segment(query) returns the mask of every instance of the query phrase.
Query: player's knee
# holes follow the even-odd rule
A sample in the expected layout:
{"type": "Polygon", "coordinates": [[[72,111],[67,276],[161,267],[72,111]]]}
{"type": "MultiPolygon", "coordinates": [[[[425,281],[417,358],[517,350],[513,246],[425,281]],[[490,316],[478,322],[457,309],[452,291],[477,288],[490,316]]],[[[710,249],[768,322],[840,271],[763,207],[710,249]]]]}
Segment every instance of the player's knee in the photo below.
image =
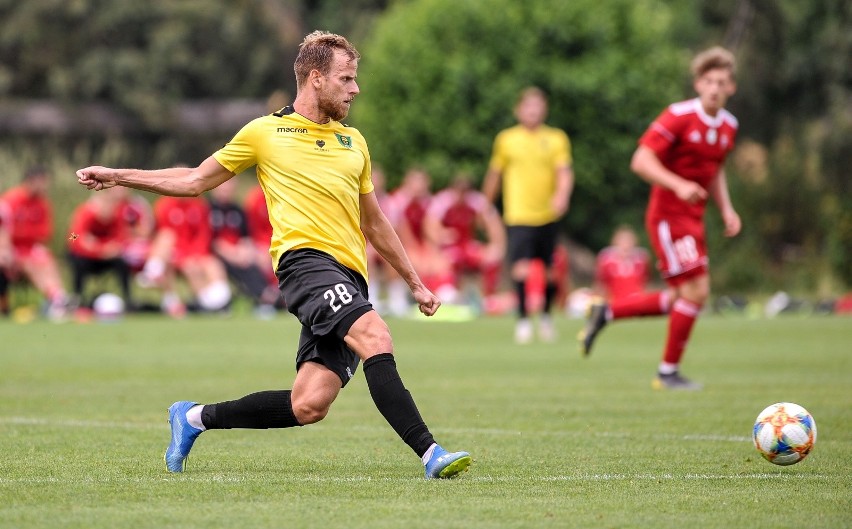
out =
{"type": "Polygon", "coordinates": [[[695,304],[700,305],[705,304],[710,294],[710,290],[709,283],[705,281],[697,281],[686,284],[684,288],[680,289],[680,297],[695,304]]]}
{"type": "Polygon", "coordinates": [[[345,338],[346,343],[363,359],[373,354],[385,352],[391,352],[393,347],[389,328],[383,319],[374,311],[369,311],[358,319],[350,328],[345,338]]]}
{"type": "Polygon", "coordinates": [[[305,401],[298,401],[294,400],[292,403],[293,413],[300,425],[305,425],[312,424],[320,421],[326,417],[329,411],[330,406],[313,402],[305,401]]]}

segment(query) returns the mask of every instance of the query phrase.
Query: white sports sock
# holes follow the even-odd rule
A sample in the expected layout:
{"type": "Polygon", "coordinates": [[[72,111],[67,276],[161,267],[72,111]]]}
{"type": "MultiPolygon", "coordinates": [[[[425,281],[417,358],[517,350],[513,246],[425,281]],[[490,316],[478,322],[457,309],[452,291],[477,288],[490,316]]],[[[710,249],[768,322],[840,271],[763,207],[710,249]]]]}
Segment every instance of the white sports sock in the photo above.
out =
{"type": "Polygon", "coordinates": [[[436,445],[438,444],[433,442],[427,450],[422,457],[422,461],[424,465],[425,466],[431,458],[433,454],[435,449],[438,445],[436,445]]]}
{"type": "Polygon", "coordinates": [[[186,413],[186,418],[189,424],[195,428],[203,431],[206,430],[201,418],[201,413],[204,406],[202,405],[197,405],[190,408],[186,413]]]}
{"type": "Polygon", "coordinates": [[[676,373],[678,370],[678,364],[674,364],[666,362],[661,362],[658,369],[659,374],[666,375],[670,375],[676,373]]]}
{"type": "Polygon", "coordinates": [[[218,281],[210,284],[199,292],[197,298],[200,306],[204,309],[210,311],[214,311],[222,309],[230,302],[231,296],[230,288],[227,282],[222,281],[218,281]]]}

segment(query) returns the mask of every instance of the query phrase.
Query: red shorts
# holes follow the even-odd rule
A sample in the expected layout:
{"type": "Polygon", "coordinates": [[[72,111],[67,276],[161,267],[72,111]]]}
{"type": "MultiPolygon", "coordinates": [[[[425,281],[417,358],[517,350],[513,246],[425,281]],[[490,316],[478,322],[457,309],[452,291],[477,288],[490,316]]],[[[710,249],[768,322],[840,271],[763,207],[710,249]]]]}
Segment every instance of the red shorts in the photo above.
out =
{"type": "Polygon", "coordinates": [[[52,255],[45,245],[38,243],[30,245],[17,245],[13,246],[13,258],[15,262],[24,262],[28,261],[37,264],[43,263],[52,258],[52,255]]]}
{"type": "Polygon", "coordinates": [[[214,256],[210,251],[189,246],[187,247],[175,246],[172,253],[171,262],[177,269],[182,270],[189,262],[214,256]]]}
{"type": "Polygon", "coordinates": [[[658,260],[657,266],[664,280],[671,286],[675,287],[692,278],[708,273],[708,260],[704,226],[702,222],[691,219],[646,219],[646,227],[653,250],[658,260]]]}

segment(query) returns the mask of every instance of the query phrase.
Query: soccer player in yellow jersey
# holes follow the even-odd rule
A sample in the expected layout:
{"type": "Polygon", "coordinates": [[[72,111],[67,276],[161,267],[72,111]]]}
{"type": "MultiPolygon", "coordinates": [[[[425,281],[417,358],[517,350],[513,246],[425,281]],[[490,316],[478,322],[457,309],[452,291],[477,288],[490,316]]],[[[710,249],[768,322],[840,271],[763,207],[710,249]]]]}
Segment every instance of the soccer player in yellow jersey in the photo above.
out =
{"type": "Polygon", "coordinates": [[[156,170],[114,169],[97,166],[77,170],[78,182],[93,191],[118,185],[174,196],[198,196],[254,165],[266,199],[273,230],[270,253],[287,307],[303,325],[296,358],[297,374],[291,390],[261,391],[236,400],[204,405],[189,401],[175,402],[169,409],[172,438],[164,456],[169,472],[182,472],[195,439],[206,429],[254,428],[286,428],[320,422],[361,361],[371,396],[385,419],[424,462],[426,478],[450,478],[467,469],[472,460],[467,452],[448,452],[435,442],[397,371],[389,328],[368,301],[365,236],[407,283],[422,313],[431,317],[442,303],[421,283],[393,229],[377,203],[370,176],[370,159],[366,143],[358,131],[341,123],[359,90],[356,80],[359,53],[343,36],[317,31],[304,38],[294,65],[298,90],[293,105],[248,123],[230,142],[196,167],[156,170]]]}
{"type": "Polygon", "coordinates": [[[531,259],[539,259],[545,264],[546,282],[544,305],[539,320],[539,337],[544,341],[554,341],[555,333],[549,313],[557,288],[553,257],[558,235],[558,220],[567,212],[573,185],[573,174],[570,142],[566,133],[544,123],[547,116],[548,102],[545,93],[534,86],[522,91],[515,109],[515,115],[519,123],[500,132],[494,141],[493,152],[483,184],[483,192],[492,202],[501,190],[502,182],[503,218],[507,228],[509,273],[517,295],[518,319],[515,330],[516,343],[529,343],[533,337],[533,329],[526,304],[525,284],[529,275],[531,259]]]}

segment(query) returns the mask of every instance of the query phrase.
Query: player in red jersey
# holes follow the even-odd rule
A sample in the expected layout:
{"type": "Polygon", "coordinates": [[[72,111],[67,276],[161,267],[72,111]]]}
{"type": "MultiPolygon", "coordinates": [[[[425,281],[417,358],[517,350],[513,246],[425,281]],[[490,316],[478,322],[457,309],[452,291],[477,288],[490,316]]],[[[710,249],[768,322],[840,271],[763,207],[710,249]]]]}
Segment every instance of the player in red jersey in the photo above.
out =
{"type": "Polygon", "coordinates": [[[631,163],[631,169],[652,186],[650,199],[646,212],[646,228],[658,262],[659,269],[668,286],[666,290],[644,294],[608,304],[593,305],[585,328],[580,337],[584,354],[588,355],[595,338],[608,321],[628,317],[669,314],[668,334],[657,376],[652,384],[655,389],[701,389],[699,385],[679,375],[679,365],[694,324],[711,291],[703,217],[708,197],[718,205],[724,225],[724,236],[736,236],[741,228],[741,221],[733,206],[729,196],[723,164],[727,155],[733,148],[738,126],[736,119],[724,107],[728,99],[735,91],[735,60],[731,53],[718,46],[698,54],[692,62],[693,86],[699,97],[671,105],[653,122],[640,139],[631,163]]]}
{"type": "Polygon", "coordinates": [[[149,257],[140,276],[142,283],[159,286],[164,289],[163,309],[173,316],[182,316],[184,309],[174,287],[175,273],[184,276],[196,298],[199,308],[204,311],[215,311],[223,309],[231,302],[231,292],[224,267],[211,251],[212,231],[209,221],[209,208],[205,200],[197,197],[174,197],[166,196],[156,200],[154,210],[157,226],[149,257]]]}
{"type": "Polygon", "coordinates": [[[465,274],[472,272],[481,276],[482,284],[481,292],[485,297],[495,294],[499,282],[502,263],[506,247],[506,238],[500,214],[483,193],[473,187],[471,177],[460,173],[453,181],[450,187],[439,192],[432,199],[426,211],[424,223],[424,233],[449,259],[457,280],[465,274]],[[480,240],[480,235],[484,235],[484,241],[480,240]]]}
{"type": "Polygon", "coordinates": [[[10,281],[23,278],[30,282],[48,301],[47,316],[52,319],[62,319],[66,316],[69,300],[64,287],[55,258],[46,245],[51,238],[53,226],[51,205],[47,197],[50,176],[46,168],[34,167],[27,170],[20,185],[9,190],[0,197],[6,218],[4,223],[11,249],[2,260],[6,261],[5,274],[10,281]]]}
{"type": "Polygon", "coordinates": [[[123,256],[128,238],[127,226],[122,220],[122,202],[124,198],[120,192],[110,190],[104,193],[95,194],[77,207],[72,214],[67,244],[68,258],[72,271],[73,292],[82,305],[89,305],[83,298],[85,280],[90,276],[112,271],[116,274],[126,306],[130,307],[132,303],[129,281],[130,277],[130,269],[123,256]]]}
{"type": "Polygon", "coordinates": [[[632,228],[626,225],[622,225],[617,228],[613,234],[610,245],[599,252],[596,259],[595,292],[611,303],[622,300],[633,295],[640,295],[645,291],[649,276],[649,265],[650,261],[648,252],[637,245],[637,237],[632,228]]]}

